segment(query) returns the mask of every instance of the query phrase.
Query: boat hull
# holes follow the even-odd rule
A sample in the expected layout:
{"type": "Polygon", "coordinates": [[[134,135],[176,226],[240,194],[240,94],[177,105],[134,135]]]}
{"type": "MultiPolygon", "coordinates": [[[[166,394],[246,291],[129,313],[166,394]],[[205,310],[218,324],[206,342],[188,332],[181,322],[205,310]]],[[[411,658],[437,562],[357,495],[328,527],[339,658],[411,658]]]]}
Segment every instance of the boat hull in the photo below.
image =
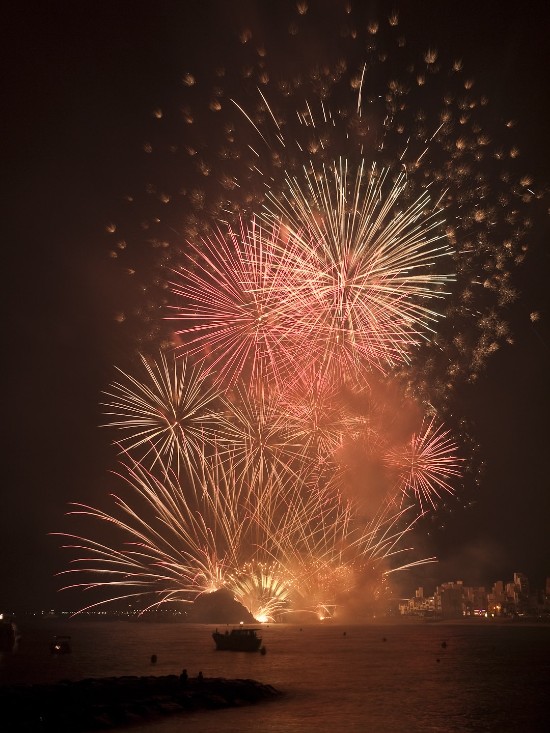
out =
{"type": "Polygon", "coordinates": [[[234,651],[255,652],[259,651],[263,640],[258,636],[254,630],[243,629],[239,629],[224,633],[215,632],[212,634],[217,650],[226,651],[234,651]]]}

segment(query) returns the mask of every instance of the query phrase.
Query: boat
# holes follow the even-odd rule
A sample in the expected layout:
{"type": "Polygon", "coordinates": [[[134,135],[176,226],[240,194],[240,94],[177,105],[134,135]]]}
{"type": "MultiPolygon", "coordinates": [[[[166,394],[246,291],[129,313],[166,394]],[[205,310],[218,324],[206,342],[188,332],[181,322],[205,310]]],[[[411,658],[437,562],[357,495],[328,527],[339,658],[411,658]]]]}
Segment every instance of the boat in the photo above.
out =
{"type": "Polygon", "coordinates": [[[259,651],[265,654],[265,647],[262,647],[262,638],[258,634],[259,629],[244,627],[240,627],[222,632],[217,630],[212,634],[217,650],[237,651],[254,652],[259,651]]]}
{"type": "Polygon", "coordinates": [[[64,654],[72,652],[71,636],[63,635],[54,636],[50,645],[50,650],[52,654],[64,654]]]}

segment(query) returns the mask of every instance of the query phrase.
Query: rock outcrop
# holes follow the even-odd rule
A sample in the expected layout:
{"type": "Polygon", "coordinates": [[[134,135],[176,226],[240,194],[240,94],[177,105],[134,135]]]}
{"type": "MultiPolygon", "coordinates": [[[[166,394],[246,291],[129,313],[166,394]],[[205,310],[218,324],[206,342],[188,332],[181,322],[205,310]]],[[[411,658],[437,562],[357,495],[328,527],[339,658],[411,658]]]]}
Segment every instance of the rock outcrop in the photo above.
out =
{"type": "Polygon", "coordinates": [[[83,733],[89,731],[108,730],[167,715],[188,711],[234,707],[252,704],[277,697],[280,693],[272,687],[249,679],[197,678],[183,679],[175,675],[168,676],[122,677],[64,681],[50,685],[14,685],[0,687],[0,729],[5,733],[83,733]]]}
{"type": "Polygon", "coordinates": [[[186,611],[187,616],[186,620],[193,623],[212,624],[224,624],[257,623],[248,610],[233,598],[232,594],[225,589],[220,589],[211,593],[206,593],[199,596],[193,603],[189,605],[186,611]]]}

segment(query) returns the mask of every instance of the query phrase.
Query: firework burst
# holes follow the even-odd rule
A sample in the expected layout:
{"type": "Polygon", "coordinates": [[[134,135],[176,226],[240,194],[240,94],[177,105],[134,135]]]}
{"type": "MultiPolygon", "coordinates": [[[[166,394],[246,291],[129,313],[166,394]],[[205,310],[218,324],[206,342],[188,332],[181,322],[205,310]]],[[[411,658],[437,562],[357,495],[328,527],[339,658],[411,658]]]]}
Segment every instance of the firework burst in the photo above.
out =
{"type": "Polygon", "coordinates": [[[173,317],[179,328],[176,333],[181,339],[179,350],[204,360],[219,385],[231,388],[241,376],[250,380],[274,379],[279,382],[297,354],[304,333],[297,333],[297,321],[289,296],[297,287],[300,275],[292,265],[293,248],[281,253],[281,230],[276,224],[263,228],[253,221],[247,229],[242,222],[239,235],[229,229],[227,237],[221,234],[200,243],[189,243],[188,263],[176,271],[178,281],[172,283],[172,291],[179,299],[173,317]]]}
{"type": "Polygon", "coordinates": [[[321,464],[330,459],[341,445],[345,426],[345,411],[340,389],[326,373],[320,372],[315,367],[310,365],[309,369],[304,369],[293,382],[289,383],[276,397],[277,408],[284,417],[289,443],[297,446],[302,461],[310,460],[321,464]]]}
{"type": "Polygon", "coordinates": [[[109,524],[114,532],[112,543],[101,542],[79,535],[63,534],[75,556],[70,569],[60,574],[77,577],[75,582],[64,586],[109,593],[109,599],[94,601],[83,610],[113,601],[138,599],[143,611],[168,603],[190,603],[200,595],[225,587],[259,620],[273,619],[298,608],[333,606],[352,580],[373,564],[385,572],[384,563],[394,554],[406,551],[398,546],[413,524],[399,528],[400,520],[411,508],[392,511],[389,504],[371,520],[358,516],[353,504],[339,496],[309,492],[307,475],[282,482],[275,473],[259,482],[257,475],[248,480],[228,462],[228,457],[214,454],[180,478],[156,456],[152,471],[128,458],[118,476],[123,479],[128,498],[114,494],[115,510],[111,512],[76,503],[70,514],[109,524]]]}
{"type": "MultiPolygon", "coordinates": [[[[272,54],[247,31],[230,53],[234,64],[215,70],[209,89],[191,99],[198,77],[189,72],[183,79],[184,99],[174,116],[185,127],[163,127],[170,114],[156,114],[158,139],[144,145],[154,171],[155,150],[174,152],[173,188],[147,183],[145,197],[127,197],[149,213],[139,223],[162,271],[146,276],[143,323],[152,324],[160,306],[168,306],[170,330],[148,325],[148,340],[173,345],[185,359],[180,366],[143,359],[148,376],[144,382],[125,373],[106,393],[105,405],[128,456],[122,472],[128,491],[111,513],[82,505],[74,511],[109,525],[118,534],[111,544],[73,537],[71,543],[80,555],[69,572],[84,573],[89,581],[75,585],[149,597],[150,604],[192,600],[199,594],[224,586],[260,619],[273,619],[298,608],[326,616],[358,587],[383,595],[389,574],[425,560],[405,560],[406,541],[420,526],[421,518],[451,495],[464,463],[443,421],[450,413],[456,384],[475,381],[490,355],[513,338],[502,312],[517,297],[511,272],[526,256],[525,236],[531,225],[528,209],[535,198],[530,177],[517,171],[518,152],[506,129],[495,129],[486,100],[456,62],[446,63],[434,50],[410,55],[394,13],[387,28],[372,22],[346,26],[340,38],[341,53],[298,73],[286,71],[277,49],[294,58],[300,48],[299,22],[272,54]],[[396,430],[398,405],[376,405],[374,386],[381,379],[430,418],[396,430]]],[[[122,239],[111,252],[119,262],[130,257],[122,239]]],[[[158,176],[170,168],[163,154],[158,176]]]]}
{"type": "Polygon", "coordinates": [[[261,623],[277,620],[290,608],[290,588],[288,579],[282,569],[262,563],[247,563],[244,567],[238,570],[231,578],[231,589],[236,599],[261,623]]]}
{"type": "Polygon", "coordinates": [[[425,191],[410,205],[403,204],[402,195],[407,184],[404,172],[391,181],[388,170],[378,171],[374,164],[368,172],[361,162],[354,181],[348,170],[349,163],[341,159],[338,164],[307,173],[303,185],[295,178],[287,178],[287,190],[281,198],[269,193],[270,204],[286,226],[290,241],[299,242],[301,255],[298,271],[303,273],[297,294],[301,321],[310,323],[307,332],[316,345],[317,359],[322,364],[337,362],[332,370],[337,376],[352,375],[358,383],[372,368],[384,371],[397,362],[408,361],[410,349],[429,333],[433,333],[438,314],[427,302],[444,296],[443,286],[453,279],[450,274],[440,274],[435,266],[439,258],[450,256],[451,250],[444,239],[443,220],[429,210],[429,196],[425,191]]]}
{"type": "MultiPolygon", "coordinates": [[[[345,14],[340,7],[324,8],[322,21],[313,11],[289,21],[287,36],[254,37],[249,28],[225,36],[231,64],[220,63],[214,72],[185,73],[177,109],[154,110],[154,128],[144,148],[152,176],[159,180],[127,196],[146,235],[143,246],[159,254],[156,274],[144,273],[141,284],[146,293],[139,322],[158,340],[158,311],[160,303],[181,311],[182,349],[209,350],[226,384],[258,357],[279,375],[288,365],[306,363],[311,351],[306,332],[297,352],[292,344],[288,359],[271,362],[268,349],[252,338],[255,319],[224,306],[218,320],[202,306],[195,311],[183,292],[175,304],[166,287],[166,271],[195,270],[188,249],[195,246],[197,259],[209,249],[203,233],[215,230],[221,220],[236,233],[255,214],[276,222],[285,214],[305,238],[307,227],[330,243],[330,231],[352,230],[360,218],[352,212],[360,160],[374,161],[389,191],[401,175],[405,184],[387,221],[397,220],[430,194],[432,201],[417,221],[425,226],[432,219],[436,267],[423,263],[429,275],[441,277],[439,287],[432,281],[424,295],[405,288],[404,306],[414,308],[409,322],[398,300],[392,316],[376,310],[353,321],[345,278],[350,262],[329,271],[330,287],[309,292],[313,304],[322,292],[322,309],[282,330],[286,346],[298,328],[316,320],[323,328],[323,339],[313,340],[318,358],[339,362],[330,352],[333,346],[349,375],[367,362],[392,373],[411,392],[440,411],[448,410],[457,383],[475,381],[492,354],[513,339],[504,311],[518,296],[513,273],[526,257],[534,204],[539,196],[514,141],[514,123],[492,113],[490,101],[460,61],[407,42],[397,14],[374,23],[365,8],[349,5],[345,14]],[[303,42],[321,32],[321,26],[331,28],[323,62],[289,68],[288,58],[303,58],[303,42]],[[370,343],[364,325],[378,336],[370,343]],[[220,337],[208,345],[207,331],[220,337]],[[336,179],[347,182],[345,194],[336,179]],[[337,204],[328,213],[326,202],[337,204]],[[451,284],[444,273],[453,273],[451,284]],[[308,226],[297,220],[304,215],[308,226]]],[[[137,273],[130,263],[141,238],[130,232],[110,253],[128,272],[137,273]]],[[[110,238],[123,236],[124,227],[109,223],[110,238]]],[[[368,292],[387,301],[390,293],[368,292]]],[[[421,288],[420,269],[412,272],[421,288]]],[[[172,341],[165,328],[163,343],[172,341]]]]}
{"type": "Polygon", "coordinates": [[[114,545],[101,544],[86,538],[68,535],[79,543],[68,545],[72,550],[86,551],[87,557],[73,560],[74,569],[65,572],[93,578],[67,587],[98,588],[120,588],[133,590],[111,600],[130,597],[153,598],[150,607],[173,601],[187,602],[201,594],[223,587],[226,570],[239,564],[238,555],[247,526],[239,487],[226,461],[223,466],[215,460],[201,462],[200,468],[188,473],[183,483],[174,471],[167,467],[157,454],[152,471],[130,459],[123,465],[119,477],[123,479],[131,500],[115,495],[116,510],[111,514],[90,506],[76,505],[70,514],[83,515],[109,523],[116,529],[114,545]]]}
{"type": "Polygon", "coordinates": [[[435,508],[437,501],[441,499],[442,493],[452,494],[454,490],[448,481],[453,477],[461,476],[460,466],[463,461],[457,455],[458,446],[450,435],[450,430],[445,430],[442,425],[437,425],[434,418],[424,422],[420,430],[413,434],[408,444],[400,449],[387,452],[387,462],[398,471],[398,489],[406,496],[415,496],[422,508],[428,504],[435,508]]]}
{"type": "Polygon", "coordinates": [[[116,428],[124,434],[118,441],[122,447],[143,456],[162,457],[170,463],[174,461],[178,464],[182,459],[189,463],[202,454],[204,443],[210,442],[212,429],[215,419],[213,403],[217,394],[207,383],[205,374],[184,360],[169,359],[162,353],[158,361],[142,356],[141,361],[147,376],[147,381],[141,381],[119,369],[122,380],[112,383],[109,389],[104,392],[109,401],[103,402],[104,413],[112,419],[106,425],[116,428]]]}

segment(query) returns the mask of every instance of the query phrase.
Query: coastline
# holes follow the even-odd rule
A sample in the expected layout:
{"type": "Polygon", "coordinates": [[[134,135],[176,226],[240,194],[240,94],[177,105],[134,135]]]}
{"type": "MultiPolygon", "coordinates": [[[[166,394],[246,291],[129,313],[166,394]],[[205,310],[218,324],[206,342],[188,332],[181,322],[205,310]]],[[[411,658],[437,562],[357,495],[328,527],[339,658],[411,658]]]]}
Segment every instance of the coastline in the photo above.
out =
{"type": "Polygon", "coordinates": [[[550,618],[518,617],[481,617],[477,616],[459,617],[443,617],[416,616],[388,617],[356,620],[340,620],[328,621],[321,624],[329,624],[337,626],[357,625],[374,626],[412,626],[433,625],[456,626],[479,626],[492,627],[496,626],[521,627],[534,626],[539,627],[550,626],[550,618]]]}

